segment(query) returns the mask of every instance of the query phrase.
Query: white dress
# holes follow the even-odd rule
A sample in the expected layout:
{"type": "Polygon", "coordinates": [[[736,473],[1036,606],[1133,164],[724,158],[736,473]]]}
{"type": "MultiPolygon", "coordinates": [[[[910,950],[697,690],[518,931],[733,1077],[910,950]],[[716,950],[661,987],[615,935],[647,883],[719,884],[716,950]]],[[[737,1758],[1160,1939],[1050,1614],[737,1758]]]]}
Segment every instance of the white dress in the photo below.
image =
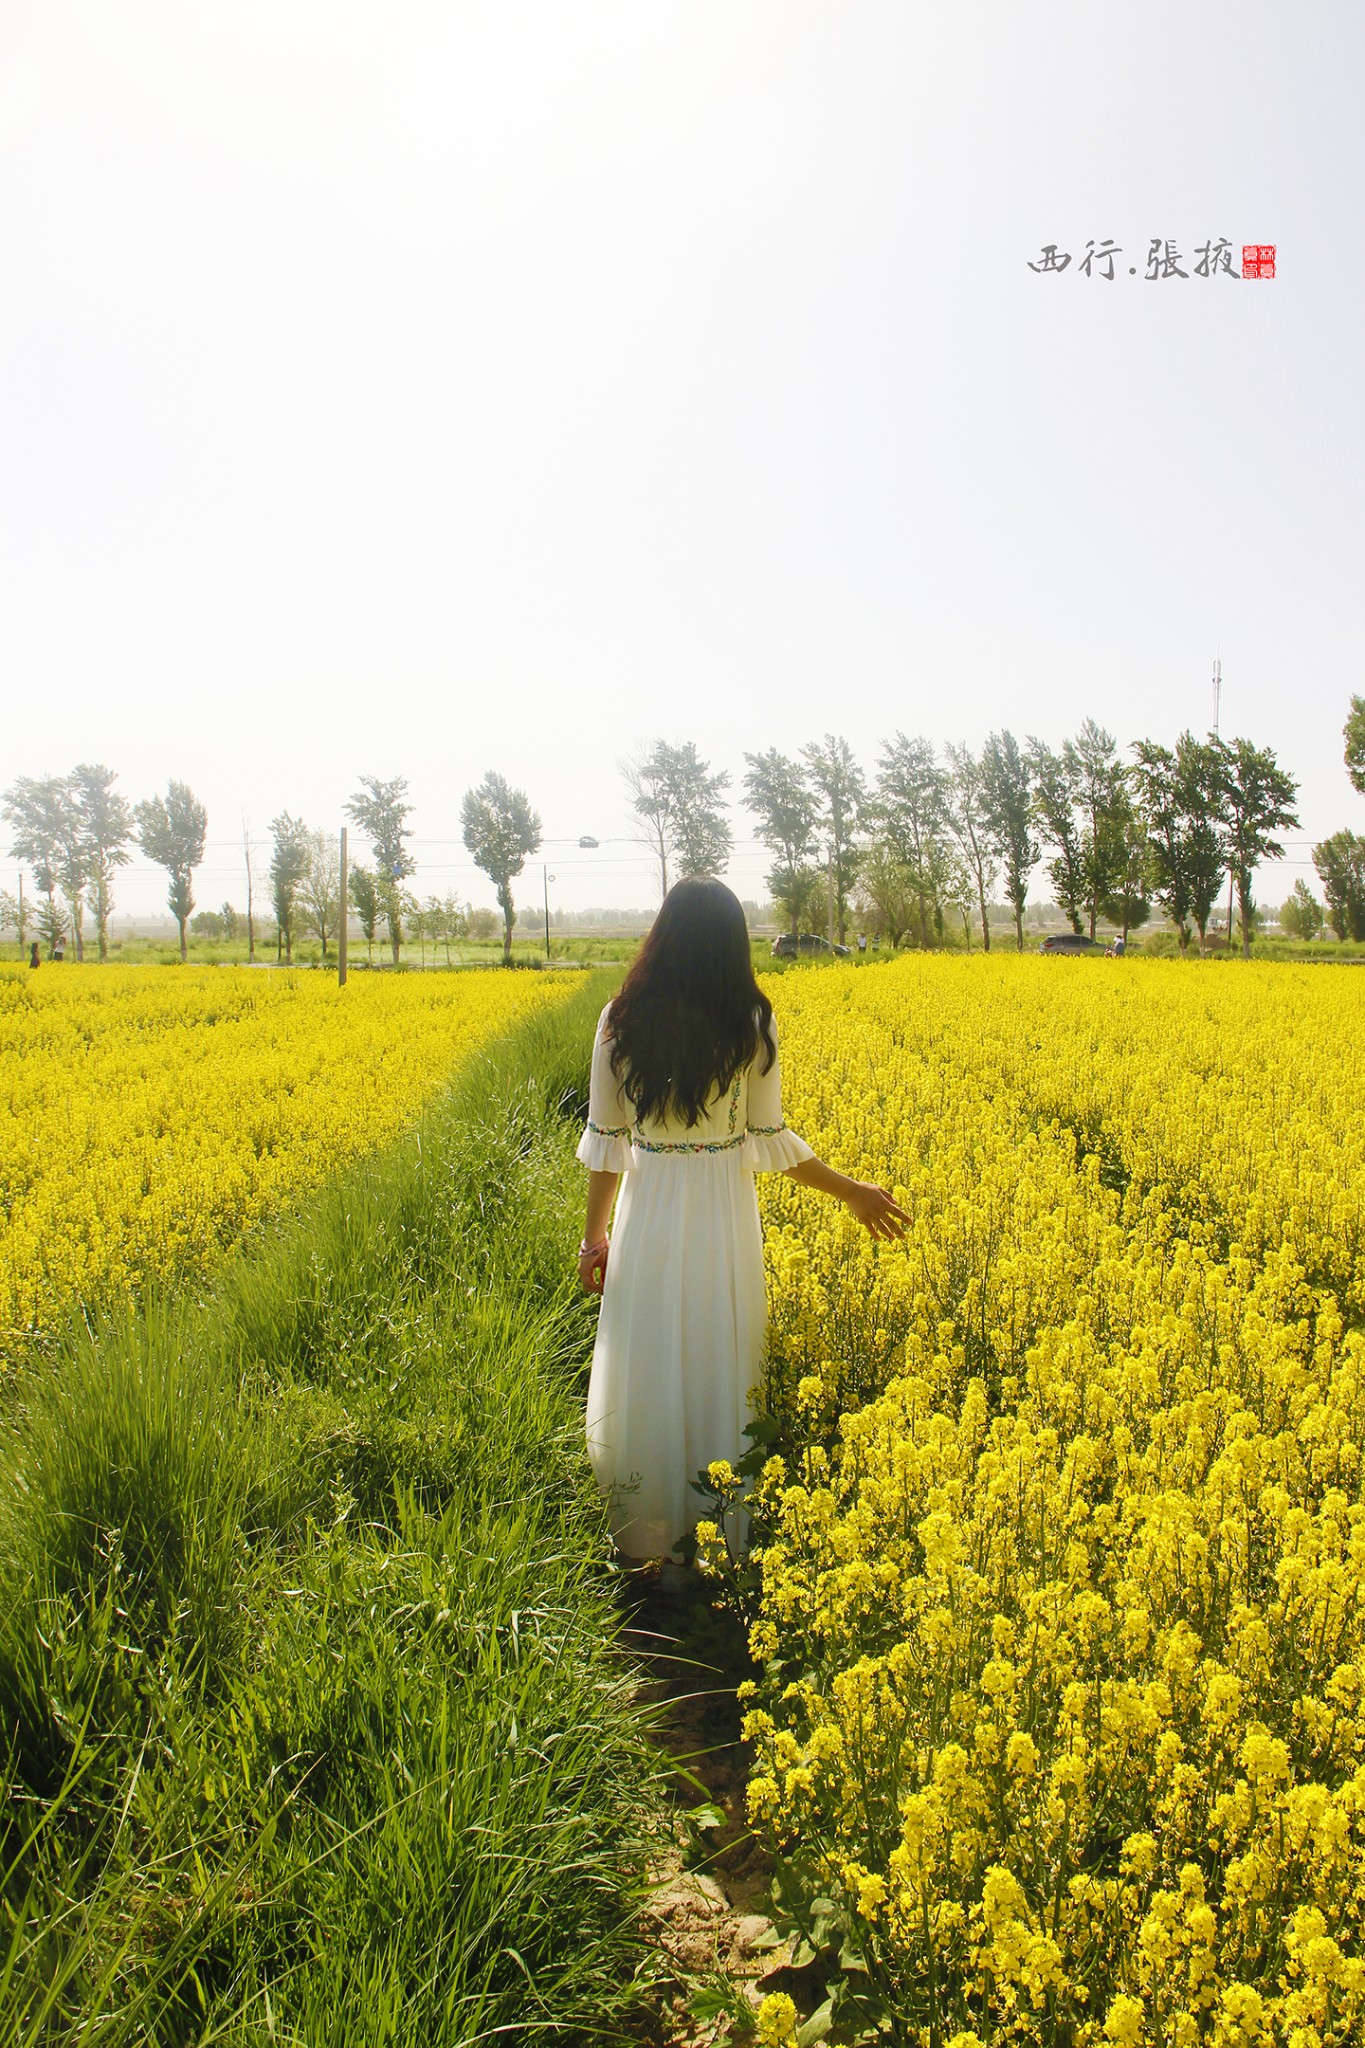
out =
{"type": "Polygon", "coordinates": [[[689,1483],[715,1459],[737,1463],[750,1446],[744,1435],[764,1363],[766,1304],[761,1229],[753,1173],[790,1167],[816,1155],[783,1121],[779,1064],[761,1073],[765,1047],[691,1129],[674,1121],[641,1123],[611,1069],[607,1006],[599,1020],[592,1056],[589,1120],[576,1155],[589,1169],[622,1173],[587,1397],[587,1446],[599,1487],[610,1495],[613,1532],[620,1550],[635,1557],[665,1557],[706,1510],[689,1483]]]}

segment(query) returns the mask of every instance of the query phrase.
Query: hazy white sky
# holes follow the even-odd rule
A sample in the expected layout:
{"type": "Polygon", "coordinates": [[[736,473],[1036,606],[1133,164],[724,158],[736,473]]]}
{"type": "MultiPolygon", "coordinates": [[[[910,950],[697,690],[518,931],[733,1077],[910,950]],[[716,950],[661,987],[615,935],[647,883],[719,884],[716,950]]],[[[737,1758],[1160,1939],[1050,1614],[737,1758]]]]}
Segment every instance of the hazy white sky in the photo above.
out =
{"type": "MultiPolygon", "coordinates": [[[[1365,686],[1361,204],[1365,11],[1340,4],[865,4],[414,4],[0,3],[0,782],[104,759],[134,797],[182,776],[208,803],[211,841],[199,901],[243,897],[235,843],[244,805],[261,835],[281,807],[330,827],[360,771],[410,777],[423,889],[492,899],[458,842],[460,794],[490,765],[527,787],[551,840],[598,836],[598,855],[551,847],[560,904],[648,903],[649,867],[627,844],[617,757],[655,735],[692,739],[739,783],[744,752],[841,731],[869,765],[893,729],[979,743],[995,725],[1059,741],[1090,713],[1126,741],[1209,724],[1211,659],[1222,647],[1224,728],[1273,746],[1302,783],[1299,843],[1365,817],[1340,764],[1348,694],[1365,686]],[[1274,281],[1193,276],[1198,246],[1275,244],[1274,281]],[[1120,244],[1115,281],[1079,270],[1089,239],[1120,244]],[[1186,277],[1146,278],[1151,240],[1174,241],[1186,277]],[[1027,268],[1050,241],[1073,255],[1060,276],[1027,268]]],[[[731,880],[760,895],[762,850],[743,846],[731,880]]],[[[130,870],[121,904],[154,907],[162,883],[130,870]]],[[[1300,867],[1262,878],[1279,895],[1300,867]]]]}

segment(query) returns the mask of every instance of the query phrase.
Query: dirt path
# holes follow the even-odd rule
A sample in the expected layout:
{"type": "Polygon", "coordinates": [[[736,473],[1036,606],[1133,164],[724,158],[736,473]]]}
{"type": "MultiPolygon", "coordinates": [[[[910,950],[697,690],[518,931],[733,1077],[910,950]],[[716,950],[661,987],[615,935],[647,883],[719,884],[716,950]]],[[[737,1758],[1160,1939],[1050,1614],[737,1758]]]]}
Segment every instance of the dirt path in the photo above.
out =
{"type": "Polygon", "coordinates": [[[702,1581],[667,1588],[655,1579],[623,1592],[623,1641],[651,1674],[643,1695],[659,1706],[658,1741],[674,1762],[675,1839],[659,1855],[650,1873],[655,1886],[642,1916],[665,1961],[649,2024],[640,2039],[651,2048],[719,2048],[752,2040],[752,2014],[788,1958],[763,1910],[771,1864],[748,1830],[743,1798],[750,1755],[740,1739],[741,1711],[734,1695],[739,1682],[753,1674],[741,1625],[710,1607],[702,1581]],[[715,1816],[688,1817],[709,1806],[715,1816]]]}

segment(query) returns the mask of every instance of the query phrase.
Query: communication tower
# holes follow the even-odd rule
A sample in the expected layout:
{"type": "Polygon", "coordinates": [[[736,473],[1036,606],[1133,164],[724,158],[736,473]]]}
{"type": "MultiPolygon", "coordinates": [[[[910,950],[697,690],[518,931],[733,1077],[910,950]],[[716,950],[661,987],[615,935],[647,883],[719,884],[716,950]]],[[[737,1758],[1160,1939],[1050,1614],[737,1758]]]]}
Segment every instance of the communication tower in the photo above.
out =
{"type": "Polygon", "coordinates": [[[1213,731],[1216,736],[1219,731],[1221,694],[1222,689],[1221,676],[1221,662],[1220,658],[1215,658],[1213,669],[1213,731]]]}

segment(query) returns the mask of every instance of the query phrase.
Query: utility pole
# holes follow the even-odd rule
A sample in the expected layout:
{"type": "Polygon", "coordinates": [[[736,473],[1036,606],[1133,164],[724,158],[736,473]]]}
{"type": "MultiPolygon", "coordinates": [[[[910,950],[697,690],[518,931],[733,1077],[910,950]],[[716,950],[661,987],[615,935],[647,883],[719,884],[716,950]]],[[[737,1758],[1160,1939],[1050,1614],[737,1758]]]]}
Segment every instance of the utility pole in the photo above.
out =
{"type": "Polygon", "coordinates": [[[835,942],[835,900],[834,857],[831,849],[828,857],[827,876],[828,938],[832,952],[835,942]]]}
{"type": "Polygon", "coordinates": [[[254,963],[255,951],[252,845],[249,822],[243,809],[242,815],[243,841],[247,887],[247,914],[248,958],[249,964],[254,963]]]}
{"type": "Polygon", "coordinates": [[[543,885],[545,947],[547,963],[551,957],[550,923],[548,901],[548,881],[555,878],[548,876],[546,864],[542,863],[543,885]]]}
{"type": "Polygon", "coordinates": [[[340,829],[339,878],[338,971],[338,987],[345,987],[347,979],[348,957],[347,939],[348,903],[348,829],[344,824],[340,829]]]}
{"type": "Polygon", "coordinates": [[[24,948],[26,927],[23,882],[23,872],[21,868],[18,875],[18,940],[21,954],[24,948]]]}
{"type": "MultiPolygon", "coordinates": [[[[1219,734],[1222,686],[1220,658],[1216,657],[1213,670],[1213,734],[1216,741],[1219,734]]],[[[1234,897],[1234,870],[1230,860],[1229,867],[1229,890],[1227,920],[1227,944],[1230,955],[1232,948],[1233,903],[1234,897]]]]}

